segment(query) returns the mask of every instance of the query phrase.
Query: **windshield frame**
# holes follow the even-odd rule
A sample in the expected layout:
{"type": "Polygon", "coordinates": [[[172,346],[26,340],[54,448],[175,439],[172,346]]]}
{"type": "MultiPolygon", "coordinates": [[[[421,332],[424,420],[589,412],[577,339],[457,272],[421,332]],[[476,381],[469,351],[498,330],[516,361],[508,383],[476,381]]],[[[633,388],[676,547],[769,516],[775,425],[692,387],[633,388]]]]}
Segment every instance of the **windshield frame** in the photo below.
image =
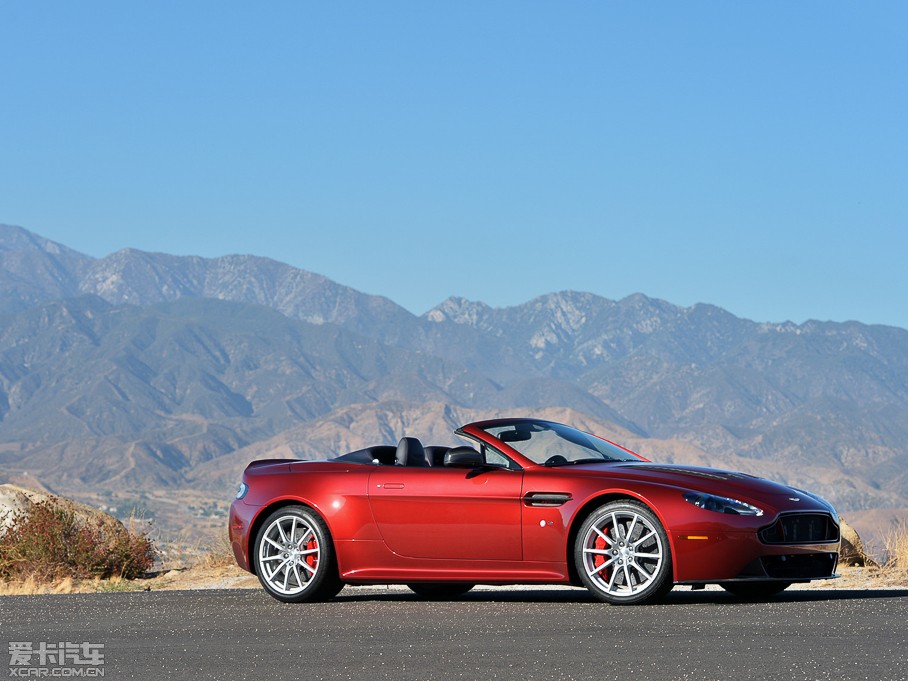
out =
{"type": "Polygon", "coordinates": [[[532,464],[551,467],[587,463],[646,462],[645,458],[615,443],[590,433],[562,424],[550,421],[526,418],[522,419],[502,419],[470,424],[494,442],[501,443],[496,448],[505,451],[512,450],[532,464]]]}

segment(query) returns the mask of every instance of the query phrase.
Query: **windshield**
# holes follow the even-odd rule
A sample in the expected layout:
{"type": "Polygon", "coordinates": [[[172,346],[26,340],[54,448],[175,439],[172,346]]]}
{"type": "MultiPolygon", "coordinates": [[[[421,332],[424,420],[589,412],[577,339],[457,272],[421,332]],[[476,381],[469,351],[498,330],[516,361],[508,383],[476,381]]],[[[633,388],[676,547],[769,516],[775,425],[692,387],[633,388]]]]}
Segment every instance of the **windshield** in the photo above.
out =
{"type": "Polygon", "coordinates": [[[570,427],[555,423],[535,421],[513,421],[506,424],[487,427],[485,431],[510,446],[535,463],[553,466],[606,461],[641,461],[638,457],[615,445],[599,438],[570,427]]]}

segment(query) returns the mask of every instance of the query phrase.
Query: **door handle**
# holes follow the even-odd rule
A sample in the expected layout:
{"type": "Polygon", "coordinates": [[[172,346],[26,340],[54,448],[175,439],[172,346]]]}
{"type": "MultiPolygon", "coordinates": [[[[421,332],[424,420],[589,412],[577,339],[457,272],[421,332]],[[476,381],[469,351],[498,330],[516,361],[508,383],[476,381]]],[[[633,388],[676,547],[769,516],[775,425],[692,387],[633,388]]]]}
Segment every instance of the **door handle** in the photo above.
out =
{"type": "Polygon", "coordinates": [[[384,489],[403,489],[405,484],[401,483],[395,483],[391,482],[393,483],[384,483],[383,486],[384,489]]]}

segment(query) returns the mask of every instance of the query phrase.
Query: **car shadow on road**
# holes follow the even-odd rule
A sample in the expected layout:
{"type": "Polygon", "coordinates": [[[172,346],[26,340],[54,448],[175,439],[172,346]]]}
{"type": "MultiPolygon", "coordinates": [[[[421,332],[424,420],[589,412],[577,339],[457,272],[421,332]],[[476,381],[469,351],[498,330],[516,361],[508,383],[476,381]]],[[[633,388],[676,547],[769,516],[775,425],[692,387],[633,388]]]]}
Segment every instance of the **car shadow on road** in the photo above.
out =
{"type": "Polygon", "coordinates": [[[786,591],[766,599],[759,600],[742,598],[723,591],[712,590],[708,591],[674,590],[668,595],[665,602],[692,603],[716,603],[735,604],[770,603],[836,601],[842,600],[892,599],[908,597],[908,589],[810,589],[786,591]]]}
{"type": "MultiPolygon", "coordinates": [[[[685,605],[702,604],[725,605],[751,605],[755,603],[789,603],[877,599],[908,598],[908,588],[886,589],[816,589],[787,591],[764,600],[745,599],[721,590],[691,590],[684,587],[677,587],[660,602],[664,605],[685,605]]],[[[508,602],[537,603],[594,603],[598,602],[587,590],[579,588],[515,588],[503,587],[499,589],[486,587],[471,591],[455,598],[431,601],[436,602],[508,602]]],[[[429,600],[414,593],[403,590],[383,590],[372,587],[347,587],[336,597],[335,601],[346,602],[383,601],[416,602],[429,600]]]]}
{"type": "Polygon", "coordinates": [[[531,602],[569,603],[596,602],[590,593],[584,589],[567,587],[554,589],[513,588],[503,587],[499,589],[486,587],[474,590],[453,598],[427,598],[406,590],[394,590],[382,591],[367,587],[346,587],[334,600],[339,601],[368,601],[429,602],[437,603],[446,602],[531,602]]]}
{"type": "Polygon", "coordinates": [[[805,603],[819,601],[844,601],[878,599],[903,598],[908,597],[908,589],[796,589],[792,591],[786,591],[764,600],[751,600],[720,591],[672,591],[669,595],[669,599],[687,603],[709,602],[738,603],[805,603]]]}

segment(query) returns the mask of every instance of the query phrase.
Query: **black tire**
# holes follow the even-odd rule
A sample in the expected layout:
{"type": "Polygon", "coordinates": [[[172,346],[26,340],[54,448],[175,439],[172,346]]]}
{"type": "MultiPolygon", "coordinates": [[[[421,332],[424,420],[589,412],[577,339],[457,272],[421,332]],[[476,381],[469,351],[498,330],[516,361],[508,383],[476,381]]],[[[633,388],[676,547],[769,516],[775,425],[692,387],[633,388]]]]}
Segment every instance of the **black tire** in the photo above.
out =
{"type": "Polygon", "coordinates": [[[760,600],[769,598],[780,593],[791,586],[792,582],[778,581],[758,581],[754,582],[732,582],[719,584],[722,588],[740,598],[750,600],[760,600]]]}
{"type": "Polygon", "coordinates": [[[335,552],[328,528],[322,519],[310,509],[302,506],[286,506],[275,511],[268,516],[258,531],[253,549],[253,557],[256,574],[267,593],[279,601],[290,603],[312,602],[332,599],[344,586],[338,576],[335,552]]]}
{"type": "Polygon", "coordinates": [[[630,500],[622,500],[605,504],[591,513],[583,523],[576,537],[574,549],[574,563],[581,581],[597,599],[613,604],[642,604],[656,602],[672,589],[672,557],[666,532],[656,515],[642,503],[630,500]]]}
{"type": "Polygon", "coordinates": [[[436,583],[415,583],[406,585],[415,593],[425,598],[436,600],[441,600],[458,597],[470,591],[475,585],[470,583],[449,583],[440,582],[436,583]]]}

